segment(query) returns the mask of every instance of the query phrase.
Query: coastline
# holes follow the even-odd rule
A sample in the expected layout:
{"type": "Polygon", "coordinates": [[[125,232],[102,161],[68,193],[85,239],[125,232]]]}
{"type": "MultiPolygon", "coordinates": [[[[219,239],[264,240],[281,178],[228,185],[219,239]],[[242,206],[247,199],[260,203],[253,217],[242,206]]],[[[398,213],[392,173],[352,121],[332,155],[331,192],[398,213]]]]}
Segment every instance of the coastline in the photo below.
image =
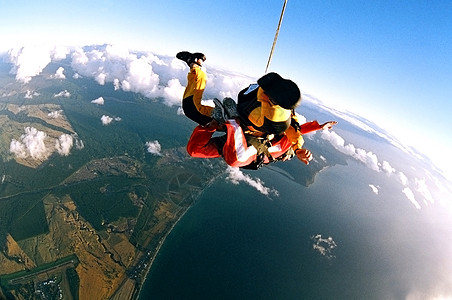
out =
{"type": "MultiPolygon", "coordinates": [[[[166,239],[175,227],[184,216],[197,202],[201,197],[206,189],[210,187],[220,176],[216,176],[211,178],[207,183],[194,198],[193,202],[188,206],[186,208],[182,207],[178,213],[181,212],[181,213],[177,218],[168,231],[162,237],[159,241],[158,244],[150,258],[148,265],[140,282],[136,282],[136,285],[132,294],[131,300],[135,300],[139,299],[142,289],[157,256],[166,239]]],[[[224,172],[220,174],[221,176],[224,172]]]]}

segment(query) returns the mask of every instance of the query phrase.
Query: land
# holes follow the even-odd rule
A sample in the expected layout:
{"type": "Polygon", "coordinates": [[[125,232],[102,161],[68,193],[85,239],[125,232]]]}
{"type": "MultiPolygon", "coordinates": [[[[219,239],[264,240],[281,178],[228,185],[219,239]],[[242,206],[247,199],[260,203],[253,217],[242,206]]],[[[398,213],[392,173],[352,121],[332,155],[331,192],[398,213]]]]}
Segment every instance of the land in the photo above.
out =
{"type": "MultiPolygon", "coordinates": [[[[137,150],[108,148],[97,150],[101,155],[90,153],[86,149],[77,151],[74,146],[73,154],[75,158],[63,159],[54,150],[39,158],[14,156],[8,146],[13,139],[19,140],[28,126],[46,133],[46,149],[53,149],[54,140],[65,133],[77,139],[81,124],[64,113],[72,107],[51,103],[29,104],[14,104],[20,95],[12,93],[0,107],[0,156],[3,161],[0,172],[0,296],[10,299],[58,298],[67,299],[136,299],[154,259],[166,237],[185,213],[224,168],[222,160],[204,160],[189,158],[184,147],[177,146],[162,150],[159,156],[144,154],[144,149],[137,150]]],[[[104,148],[99,135],[90,143],[104,148]]],[[[119,137],[125,139],[125,144],[132,144],[125,132],[119,137]]]]}
{"type": "MultiPolygon", "coordinates": [[[[152,177],[145,176],[140,169],[140,163],[128,157],[120,157],[91,161],[61,183],[48,191],[43,200],[48,229],[47,233],[16,242],[9,233],[5,249],[0,255],[1,273],[13,275],[0,276],[2,288],[6,294],[15,298],[25,297],[43,291],[38,286],[55,284],[54,293],[61,293],[65,299],[107,299],[132,299],[138,296],[140,288],[153,261],[165,238],[177,222],[195,201],[212,179],[210,166],[200,161],[194,161],[182,154],[182,148],[167,152],[156,164],[152,177]],[[86,186],[91,183],[98,188],[98,194],[108,193],[109,186],[104,184],[104,178],[111,176],[126,176],[127,179],[138,182],[145,180],[163,182],[161,190],[151,191],[144,186],[136,185],[117,192],[138,209],[135,214],[127,217],[121,217],[116,220],[102,220],[96,227],[83,217],[70,191],[76,186],[86,186]],[[69,288],[66,272],[69,267],[76,271],[78,287],[69,288]],[[59,264],[58,259],[72,256],[76,258],[68,263],[59,264]],[[173,163],[174,157],[180,157],[177,165],[173,163]],[[34,271],[37,266],[45,267],[38,272],[34,271]],[[77,291],[75,295],[70,291],[77,291]]],[[[3,197],[2,202],[9,198],[3,197]]]]}

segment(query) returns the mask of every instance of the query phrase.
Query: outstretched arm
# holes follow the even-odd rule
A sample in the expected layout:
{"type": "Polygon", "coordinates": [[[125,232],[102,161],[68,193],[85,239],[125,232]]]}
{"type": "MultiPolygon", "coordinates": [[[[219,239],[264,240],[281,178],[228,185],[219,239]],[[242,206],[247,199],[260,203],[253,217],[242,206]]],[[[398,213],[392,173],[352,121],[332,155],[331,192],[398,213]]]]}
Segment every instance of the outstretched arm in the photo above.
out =
{"type": "Polygon", "coordinates": [[[300,125],[300,130],[301,134],[306,134],[314,131],[326,129],[330,129],[335,125],[338,123],[335,121],[331,121],[320,124],[315,120],[315,121],[308,122],[300,125]]]}

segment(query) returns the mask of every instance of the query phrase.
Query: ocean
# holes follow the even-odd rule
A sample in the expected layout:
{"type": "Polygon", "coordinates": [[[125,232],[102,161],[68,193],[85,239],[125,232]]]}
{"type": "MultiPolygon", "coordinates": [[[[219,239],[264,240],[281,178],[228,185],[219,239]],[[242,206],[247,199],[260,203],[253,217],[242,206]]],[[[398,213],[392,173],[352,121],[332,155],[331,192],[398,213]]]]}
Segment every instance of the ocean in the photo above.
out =
{"type": "Polygon", "coordinates": [[[414,279],[400,277],[411,262],[420,261],[421,256],[412,255],[411,248],[428,241],[428,237],[414,241],[403,231],[393,232],[399,221],[398,210],[412,217],[409,222],[419,223],[416,210],[406,201],[393,191],[394,184],[382,175],[354,162],[350,162],[349,166],[334,166],[318,174],[315,183],[307,188],[268,168],[259,170],[259,175],[267,187],[277,190],[279,195],[264,196],[252,187],[243,183],[236,185],[224,180],[218,180],[206,190],[198,201],[186,214],[169,235],[156,258],[140,294],[140,299],[380,299],[384,298],[397,299],[405,298],[414,279]],[[373,193],[368,184],[378,185],[381,190],[380,197],[373,193]],[[398,240],[400,245],[395,244],[393,240],[398,240]]]}

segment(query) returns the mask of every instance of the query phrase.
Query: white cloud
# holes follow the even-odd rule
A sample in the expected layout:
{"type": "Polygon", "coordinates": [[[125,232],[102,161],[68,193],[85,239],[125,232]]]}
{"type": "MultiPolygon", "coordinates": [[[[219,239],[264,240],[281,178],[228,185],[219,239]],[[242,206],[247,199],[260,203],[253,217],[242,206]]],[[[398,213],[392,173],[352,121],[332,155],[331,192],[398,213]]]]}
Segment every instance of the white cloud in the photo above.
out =
{"type": "Polygon", "coordinates": [[[66,47],[62,46],[57,46],[52,49],[50,53],[53,61],[59,61],[65,59],[70,52],[70,49],[66,47]]]}
{"type": "MultiPolygon", "coordinates": [[[[112,82],[115,90],[121,89],[125,91],[137,92],[149,98],[162,98],[164,103],[168,105],[180,105],[185,86],[188,68],[178,60],[173,57],[160,57],[148,52],[136,53],[117,46],[100,46],[95,49],[87,50],[80,48],[75,49],[72,53],[72,67],[78,74],[93,78],[101,85],[112,82]]],[[[212,74],[207,71],[208,83],[204,94],[206,98],[213,97],[222,98],[227,96],[235,98],[239,91],[254,81],[249,77],[225,72],[212,74]]]]}
{"type": "Polygon", "coordinates": [[[80,150],[84,148],[84,144],[83,140],[79,139],[78,135],[76,134],[74,134],[73,137],[75,141],[75,145],[76,149],[80,150]]]}
{"type": "Polygon", "coordinates": [[[105,115],[102,115],[101,120],[101,121],[103,125],[107,125],[110,124],[113,120],[113,118],[109,116],[105,115]]]}
{"type": "Polygon", "coordinates": [[[182,107],[178,107],[177,111],[177,115],[185,115],[183,110],[182,107]]]}
{"type": "Polygon", "coordinates": [[[227,169],[228,176],[227,179],[228,180],[234,184],[239,184],[240,181],[244,182],[248,184],[257,190],[264,195],[270,195],[279,196],[279,192],[276,190],[265,186],[261,179],[257,178],[255,179],[243,173],[239,168],[235,168],[228,166],[227,169]]]}
{"type": "Polygon", "coordinates": [[[313,245],[313,249],[317,252],[322,256],[327,258],[328,259],[332,259],[335,257],[333,253],[333,250],[338,246],[330,235],[328,238],[322,238],[322,234],[318,234],[310,238],[314,241],[313,245]]]}
{"type": "Polygon", "coordinates": [[[366,152],[366,150],[358,148],[353,156],[353,157],[362,162],[371,169],[375,171],[379,172],[380,170],[377,157],[374,153],[370,152],[366,152]]]}
{"type": "Polygon", "coordinates": [[[345,145],[345,141],[343,138],[333,131],[326,130],[322,130],[324,131],[321,131],[321,138],[328,141],[332,144],[335,149],[345,154],[350,156],[354,156],[356,151],[354,145],[350,144],[345,145]]]}
{"type": "MultiPolygon", "coordinates": [[[[391,176],[392,175],[396,176],[397,181],[403,186],[403,193],[417,209],[422,209],[419,203],[416,199],[407,176],[402,172],[400,172],[393,168],[389,162],[385,161],[379,163],[377,155],[370,151],[359,148],[355,148],[355,146],[351,144],[346,144],[343,138],[341,137],[333,131],[325,130],[321,132],[321,137],[331,143],[335,149],[363,163],[369,168],[378,172],[382,171],[391,176]]],[[[426,184],[425,178],[424,180],[415,179],[415,190],[424,197],[424,202],[427,206],[429,202],[434,204],[434,200],[426,184]]],[[[369,186],[375,194],[379,194],[380,187],[370,184],[369,186]]]]}
{"type": "Polygon", "coordinates": [[[423,179],[419,179],[415,178],[416,190],[418,192],[425,198],[425,200],[433,204],[435,202],[427,186],[425,178],[423,179]]]}
{"type": "Polygon", "coordinates": [[[32,99],[33,97],[32,91],[28,90],[27,90],[25,95],[24,98],[27,99],[32,99]]]}
{"type": "Polygon", "coordinates": [[[127,66],[129,71],[125,74],[125,78],[122,80],[123,90],[130,91],[144,94],[146,96],[151,97],[160,96],[159,89],[159,75],[154,73],[152,67],[151,62],[148,57],[142,57],[128,62],[127,66]]]}
{"type": "Polygon", "coordinates": [[[119,117],[115,117],[115,118],[105,115],[102,115],[101,120],[102,124],[104,125],[108,125],[112,122],[115,121],[119,121],[123,120],[119,117]]]}
{"type": "Polygon", "coordinates": [[[64,156],[68,156],[73,145],[73,138],[71,135],[67,134],[62,134],[57,141],[56,139],[55,148],[60,155],[64,156]]]}
{"type": "Polygon", "coordinates": [[[421,209],[421,208],[420,204],[416,201],[414,194],[410,188],[406,187],[402,191],[408,199],[416,208],[417,209],[421,209]]]}
{"type": "Polygon", "coordinates": [[[372,185],[374,184],[369,184],[369,186],[373,192],[377,195],[378,195],[380,187],[381,186],[376,185],[378,186],[372,185]]]}
{"type": "Polygon", "coordinates": [[[114,86],[114,90],[116,91],[120,89],[121,87],[120,88],[120,83],[119,79],[115,78],[113,81],[114,86]]]}
{"type": "Polygon", "coordinates": [[[174,57],[170,62],[169,65],[170,65],[172,69],[179,71],[186,71],[188,67],[187,66],[185,63],[178,59],[174,57]]]}
{"type": "Polygon", "coordinates": [[[50,154],[50,152],[45,145],[45,141],[47,137],[46,132],[40,131],[33,127],[25,127],[25,133],[20,138],[20,140],[13,139],[10,144],[10,152],[16,155],[17,157],[22,158],[30,157],[34,159],[43,159],[47,158],[50,154]]]}
{"type": "Polygon", "coordinates": [[[405,186],[408,184],[408,179],[406,175],[402,172],[398,172],[397,175],[397,177],[401,184],[405,186]]]}
{"type": "MultiPolygon", "coordinates": [[[[188,69],[186,65],[172,56],[157,56],[149,52],[137,52],[113,45],[104,45],[84,48],[53,47],[10,49],[8,58],[13,65],[11,72],[15,74],[18,81],[27,82],[34,76],[38,76],[50,62],[70,58],[75,80],[81,77],[94,78],[101,86],[111,82],[115,89],[140,93],[149,98],[160,98],[165,105],[180,105],[185,86],[188,69]]],[[[211,72],[207,71],[208,83],[204,94],[206,99],[230,97],[235,99],[239,91],[251,83],[256,82],[254,78],[222,70],[215,70],[211,72]]],[[[58,78],[63,78],[64,74],[62,66],[53,77],[58,78]]],[[[70,97],[69,92],[56,94],[55,97],[70,97]]]]}
{"type": "Polygon", "coordinates": [[[35,159],[43,158],[48,155],[48,151],[45,144],[45,140],[47,136],[45,132],[37,130],[36,128],[30,127],[25,127],[25,135],[21,136],[22,141],[25,145],[27,149],[30,156],[35,159]]]}
{"type": "Polygon", "coordinates": [[[384,172],[390,175],[391,174],[395,173],[396,170],[391,166],[389,162],[385,161],[383,161],[381,167],[384,172]]]}
{"type": "Polygon", "coordinates": [[[80,48],[75,49],[72,55],[72,68],[80,74],[87,77],[93,77],[99,84],[103,85],[109,82],[113,82],[116,90],[120,87],[126,91],[131,91],[141,93],[148,97],[158,97],[162,95],[159,83],[159,76],[153,70],[152,63],[158,61],[157,57],[149,53],[138,56],[137,54],[131,53],[126,49],[115,46],[108,45],[100,48],[86,51],[80,48]]]}
{"type": "Polygon", "coordinates": [[[93,100],[90,102],[96,104],[100,105],[104,105],[104,99],[103,97],[99,97],[99,98],[93,100]]]}
{"type": "Polygon", "coordinates": [[[64,111],[60,110],[56,110],[58,111],[53,111],[49,113],[48,112],[48,117],[53,118],[51,119],[56,119],[61,117],[62,116],[62,112],[64,111]]]}
{"type": "Polygon", "coordinates": [[[307,122],[307,121],[306,117],[302,115],[297,112],[295,112],[299,124],[303,124],[307,122]]]}
{"type": "Polygon", "coordinates": [[[82,149],[84,146],[83,141],[78,138],[76,134],[72,136],[68,134],[62,134],[57,140],[50,137],[44,132],[32,127],[24,128],[25,133],[18,139],[12,139],[10,146],[10,151],[16,158],[31,158],[35,160],[45,160],[55,151],[64,156],[68,156],[73,146],[75,141],[77,149],[82,149]],[[52,147],[52,140],[54,140],[54,147],[52,147]]]}
{"type": "Polygon", "coordinates": [[[370,122],[355,114],[347,111],[342,111],[326,106],[318,99],[317,99],[311,95],[304,94],[303,97],[314,103],[318,106],[331,113],[343,119],[357,127],[363,130],[377,135],[386,140],[390,143],[396,147],[409,154],[417,156],[417,153],[411,148],[404,145],[393,136],[386,132],[382,132],[381,130],[377,130],[368,125],[370,122]]]}
{"type": "Polygon", "coordinates": [[[326,130],[322,130],[321,134],[321,138],[325,139],[331,143],[335,149],[360,161],[373,170],[378,171],[379,173],[380,169],[377,156],[373,153],[360,148],[355,148],[354,144],[345,144],[345,140],[343,138],[333,131],[326,130]]]}
{"type": "Polygon", "coordinates": [[[54,95],[54,98],[64,97],[65,98],[69,98],[71,96],[70,92],[66,91],[68,90],[63,90],[65,91],[62,91],[54,95]]]}
{"type": "Polygon", "coordinates": [[[245,79],[244,77],[237,74],[226,73],[217,73],[219,72],[211,73],[207,72],[208,76],[209,89],[214,97],[221,99],[226,97],[230,97],[236,99],[238,92],[242,89],[246,87],[253,82],[248,78],[245,79]]]}
{"type": "Polygon", "coordinates": [[[51,78],[58,79],[64,79],[67,77],[64,74],[64,68],[62,67],[60,67],[57,69],[55,74],[51,76],[51,78]]]}
{"type": "Polygon", "coordinates": [[[40,95],[39,93],[28,90],[27,90],[25,95],[24,98],[27,99],[31,99],[35,96],[39,96],[40,95]]]}
{"type": "Polygon", "coordinates": [[[147,151],[152,154],[160,156],[162,155],[161,152],[161,147],[160,143],[156,140],[154,141],[152,141],[146,142],[147,151]]]}
{"type": "Polygon", "coordinates": [[[43,47],[24,47],[12,49],[8,51],[9,62],[13,63],[13,67],[9,72],[16,75],[16,80],[23,83],[27,83],[31,80],[33,76],[39,75],[46,66],[51,62],[51,58],[50,49],[43,47]]]}
{"type": "Polygon", "coordinates": [[[183,87],[178,79],[171,79],[163,90],[164,103],[165,103],[170,106],[175,105],[180,105],[183,95],[185,88],[186,87],[183,87]]]}
{"type": "Polygon", "coordinates": [[[26,148],[24,144],[17,140],[13,139],[10,144],[10,152],[14,154],[16,157],[21,158],[26,158],[27,156],[27,152],[26,148]]]}

